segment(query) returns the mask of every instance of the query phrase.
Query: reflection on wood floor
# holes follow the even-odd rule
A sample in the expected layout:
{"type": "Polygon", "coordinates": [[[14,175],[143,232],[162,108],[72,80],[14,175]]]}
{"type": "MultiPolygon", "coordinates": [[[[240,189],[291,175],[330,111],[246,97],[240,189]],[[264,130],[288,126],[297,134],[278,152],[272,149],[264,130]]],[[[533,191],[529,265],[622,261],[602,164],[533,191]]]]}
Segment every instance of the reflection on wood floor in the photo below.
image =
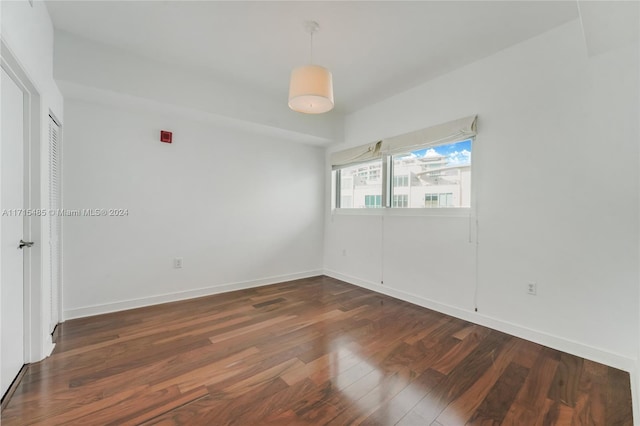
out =
{"type": "Polygon", "coordinates": [[[326,277],[318,277],[236,292],[71,321],[61,325],[54,355],[31,366],[2,415],[2,425],[226,425],[350,424],[411,425],[632,425],[632,408],[628,373],[438,313],[326,277]]]}

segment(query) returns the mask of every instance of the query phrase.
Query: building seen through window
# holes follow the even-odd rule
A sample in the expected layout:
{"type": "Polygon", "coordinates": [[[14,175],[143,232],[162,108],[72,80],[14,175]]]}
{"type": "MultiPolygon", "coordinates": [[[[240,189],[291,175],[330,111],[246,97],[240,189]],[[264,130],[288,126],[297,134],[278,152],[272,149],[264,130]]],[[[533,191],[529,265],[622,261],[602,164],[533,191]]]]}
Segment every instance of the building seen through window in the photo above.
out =
{"type": "MultiPolygon", "coordinates": [[[[403,154],[386,157],[391,166],[389,172],[390,194],[386,195],[391,208],[451,208],[470,207],[471,195],[471,157],[472,139],[425,148],[403,154]]],[[[339,208],[373,208],[382,207],[382,194],[385,187],[383,180],[383,160],[376,160],[347,167],[340,169],[340,187],[339,208]]]]}

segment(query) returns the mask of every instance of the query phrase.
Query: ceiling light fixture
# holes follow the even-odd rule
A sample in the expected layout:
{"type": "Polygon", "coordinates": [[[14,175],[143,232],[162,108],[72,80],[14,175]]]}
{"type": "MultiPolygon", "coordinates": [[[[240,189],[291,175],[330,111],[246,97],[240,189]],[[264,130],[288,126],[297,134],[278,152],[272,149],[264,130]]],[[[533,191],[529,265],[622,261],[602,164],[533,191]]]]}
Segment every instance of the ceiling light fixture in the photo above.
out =
{"type": "Polygon", "coordinates": [[[313,34],[319,30],[319,24],[314,21],[308,21],[304,24],[306,31],[310,33],[310,58],[309,65],[297,67],[292,70],[291,74],[288,105],[294,111],[311,114],[317,114],[330,111],[334,106],[332,75],[328,69],[318,65],[313,65],[313,34]]]}

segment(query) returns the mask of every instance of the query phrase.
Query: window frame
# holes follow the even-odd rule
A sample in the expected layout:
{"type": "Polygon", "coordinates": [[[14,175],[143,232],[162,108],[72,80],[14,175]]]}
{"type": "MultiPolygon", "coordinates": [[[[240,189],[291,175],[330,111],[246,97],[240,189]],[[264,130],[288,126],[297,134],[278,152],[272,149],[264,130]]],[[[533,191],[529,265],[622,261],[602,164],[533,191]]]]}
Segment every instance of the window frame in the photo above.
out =
{"type": "Polygon", "coordinates": [[[334,195],[332,198],[332,209],[334,212],[340,210],[353,210],[357,211],[368,210],[380,210],[386,207],[385,190],[387,183],[387,179],[385,158],[382,157],[377,159],[372,159],[365,161],[352,163],[333,170],[331,174],[332,178],[332,188],[331,190],[334,195]],[[376,195],[381,197],[381,205],[373,207],[356,207],[346,208],[340,207],[343,194],[342,191],[343,190],[342,186],[343,182],[342,171],[348,168],[376,163],[380,162],[381,166],[380,183],[380,194],[370,194],[364,195],[376,195]]]}
{"type": "Polygon", "coordinates": [[[408,205],[408,194],[392,194],[391,199],[392,197],[391,208],[409,208],[408,205]],[[398,206],[398,204],[403,204],[402,206],[398,206]]]}
{"type": "Polygon", "coordinates": [[[348,215],[378,215],[419,216],[471,217],[476,208],[477,166],[477,135],[472,135],[457,140],[440,143],[429,143],[413,147],[405,152],[391,153],[384,153],[379,160],[372,160],[364,162],[382,161],[382,208],[346,208],[340,207],[341,173],[343,169],[359,163],[352,164],[332,170],[332,192],[335,192],[335,197],[332,197],[332,213],[348,215]],[[392,207],[394,193],[393,178],[393,157],[405,155],[418,150],[453,144],[466,141],[470,139],[472,148],[472,161],[470,165],[471,182],[469,190],[470,194],[470,206],[466,207],[392,207]]]}

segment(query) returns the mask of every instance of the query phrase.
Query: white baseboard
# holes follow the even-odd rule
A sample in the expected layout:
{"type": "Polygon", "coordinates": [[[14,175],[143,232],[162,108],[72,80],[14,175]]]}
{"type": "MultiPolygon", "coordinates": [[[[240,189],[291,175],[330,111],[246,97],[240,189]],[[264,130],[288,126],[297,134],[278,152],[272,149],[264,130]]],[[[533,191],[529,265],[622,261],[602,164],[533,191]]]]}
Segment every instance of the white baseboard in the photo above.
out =
{"type": "Polygon", "coordinates": [[[46,341],[43,347],[43,355],[42,359],[43,359],[50,356],[53,352],[55,348],[56,344],[52,342],[50,336],[48,340],[49,341],[46,341]]]}
{"type": "Polygon", "coordinates": [[[63,312],[63,319],[67,320],[92,316],[148,306],[164,303],[172,302],[240,290],[311,277],[324,274],[321,270],[308,271],[240,282],[230,283],[190,290],[169,293],[141,298],[65,310],[63,312]]]}
{"type": "MultiPolygon", "coordinates": [[[[573,341],[547,333],[535,330],[516,324],[472,311],[445,304],[420,296],[330,270],[325,270],[324,275],[408,302],[461,319],[484,326],[521,338],[555,349],[626,371],[632,375],[636,374],[638,360],[615,353],[573,341]]],[[[637,379],[633,377],[632,384],[637,379]]]]}
{"type": "Polygon", "coordinates": [[[632,400],[633,414],[634,424],[640,424],[640,365],[636,365],[636,366],[632,372],[630,372],[630,378],[632,394],[632,400]]]}

